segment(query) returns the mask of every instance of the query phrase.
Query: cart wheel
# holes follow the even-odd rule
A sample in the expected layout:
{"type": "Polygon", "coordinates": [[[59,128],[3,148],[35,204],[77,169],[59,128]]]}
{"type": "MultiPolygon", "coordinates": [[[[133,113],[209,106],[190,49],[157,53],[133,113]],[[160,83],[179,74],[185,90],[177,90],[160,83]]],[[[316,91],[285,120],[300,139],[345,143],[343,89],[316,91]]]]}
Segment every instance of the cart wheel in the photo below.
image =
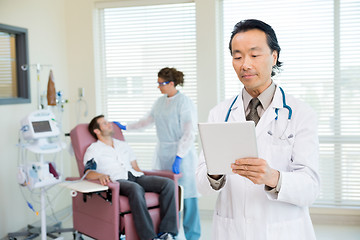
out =
{"type": "Polygon", "coordinates": [[[74,232],[73,234],[74,240],[84,240],[84,238],[83,238],[81,233],[77,232],[74,232]]]}

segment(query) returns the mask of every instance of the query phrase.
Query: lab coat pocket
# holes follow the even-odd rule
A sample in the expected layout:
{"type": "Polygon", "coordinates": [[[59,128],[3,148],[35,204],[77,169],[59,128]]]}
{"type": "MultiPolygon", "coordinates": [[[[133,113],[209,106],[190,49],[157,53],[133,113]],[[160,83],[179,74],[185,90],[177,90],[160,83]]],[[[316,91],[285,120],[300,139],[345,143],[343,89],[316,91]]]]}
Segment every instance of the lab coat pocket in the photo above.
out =
{"type": "Polygon", "coordinates": [[[284,144],[272,144],[269,148],[269,153],[270,153],[267,159],[267,160],[270,164],[271,167],[280,171],[289,171],[290,169],[289,165],[290,166],[292,159],[292,145],[284,144]]]}
{"type": "Polygon", "coordinates": [[[242,238],[237,235],[236,223],[235,225],[235,219],[225,217],[221,216],[216,213],[214,215],[213,225],[213,229],[212,240],[224,240],[222,239],[233,240],[240,239],[242,238]]]}
{"type": "Polygon", "coordinates": [[[312,231],[309,232],[309,227],[308,229],[307,224],[304,218],[297,218],[299,219],[295,219],[276,223],[268,224],[266,229],[267,233],[267,238],[265,239],[274,240],[305,240],[303,239],[310,240],[315,239],[315,237],[312,231]]]}

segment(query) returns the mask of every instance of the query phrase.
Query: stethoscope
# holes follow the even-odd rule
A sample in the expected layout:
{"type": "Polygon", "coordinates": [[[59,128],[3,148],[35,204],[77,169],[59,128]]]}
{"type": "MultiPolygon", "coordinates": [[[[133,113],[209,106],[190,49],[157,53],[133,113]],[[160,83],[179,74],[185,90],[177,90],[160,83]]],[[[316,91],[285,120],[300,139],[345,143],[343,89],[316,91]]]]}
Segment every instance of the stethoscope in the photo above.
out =
{"type": "MultiPolygon", "coordinates": [[[[293,137],[293,134],[290,134],[287,138],[285,137],[284,136],[287,129],[292,116],[292,108],[288,105],[286,104],[286,100],[284,91],[280,86],[279,88],[282,94],[283,108],[286,108],[288,111],[288,116],[287,123],[285,129],[279,138],[283,140],[288,139],[293,137]]],[[[225,122],[228,122],[229,117],[232,110],[232,108],[234,104],[237,100],[239,95],[237,95],[230,106],[227,113],[225,120],[225,122]]],[[[278,116],[279,108],[275,108],[275,111],[276,115],[275,120],[278,120],[278,116]]],[[[273,134],[274,133],[270,130],[269,129],[268,134],[272,136],[273,134]]]]}

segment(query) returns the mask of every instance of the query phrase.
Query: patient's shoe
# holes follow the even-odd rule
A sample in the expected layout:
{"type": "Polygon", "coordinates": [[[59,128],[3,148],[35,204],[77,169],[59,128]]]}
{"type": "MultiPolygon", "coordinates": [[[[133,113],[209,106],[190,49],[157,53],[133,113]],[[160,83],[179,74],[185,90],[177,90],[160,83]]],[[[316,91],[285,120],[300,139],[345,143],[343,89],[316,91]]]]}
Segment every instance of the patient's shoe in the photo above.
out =
{"type": "Polygon", "coordinates": [[[168,233],[168,234],[165,239],[168,240],[175,240],[175,239],[171,233],[168,233]]]}
{"type": "Polygon", "coordinates": [[[155,238],[152,240],[174,240],[174,237],[170,234],[172,233],[162,233],[160,234],[155,238]]]}

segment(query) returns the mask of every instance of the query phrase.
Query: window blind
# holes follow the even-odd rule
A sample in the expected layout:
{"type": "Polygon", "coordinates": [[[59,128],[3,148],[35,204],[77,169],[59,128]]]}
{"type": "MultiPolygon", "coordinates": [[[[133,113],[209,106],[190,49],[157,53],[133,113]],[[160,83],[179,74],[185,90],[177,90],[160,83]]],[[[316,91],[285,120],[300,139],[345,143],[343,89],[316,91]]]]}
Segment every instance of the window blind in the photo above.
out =
{"type": "MultiPolygon", "coordinates": [[[[97,107],[99,113],[104,113],[110,121],[119,121],[125,124],[139,119],[149,112],[156,99],[161,96],[157,82],[157,72],[164,67],[174,67],[178,70],[183,72],[185,81],[183,88],[177,88],[191,98],[196,105],[197,101],[196,94],[197,89],[196,76],[196,36],[195,5],[192,1],[184,3],[178,3],[151,5],[118,6],[114,7],[98,8],[98,24],[97,45],[98,59],[97,64],[98,72],[96,80],[100,90],[97,97],[97,107]]],[[[151,128],[141,132],[125,132],[125,138],[134,150],[141,168],[146,169],[151,169],[153,155],[155,150],[156,138],[155,128],[151,128]]]]}
{"type": "Polygon", "coordinates": [[[360,9],[360,1],[348,0],[324,0],[320,1],[306,0],[297,0],[291,1],[281,0],[274,1],[244,0],[240,1],[222,0],[223,41],[222,45],[224,60],[221,95],[222,99],[239,94],[241,84],[232,68],[231,58],[228,47],[231,32],[235,24],[242,19],[256,18],[266,22],[274,28],[281,48],[280,61],[284,62],[283,71],[273,81],[282,86],[286,92],[292,94],[310,104],[318,114],[320,147],[320,162],[321,190],[320,195],[315,205],[338,207],[347,206],[351,207],[360,207],[360,71],[360,9]]]}
{"type": "Polygon", "coordinates": [[[15,40],[15,36],[4,32],[0,32],[0,98],[6,98],[17,97],[17,83],[12,79],[16,79],[16,61],[15,40]]]}

